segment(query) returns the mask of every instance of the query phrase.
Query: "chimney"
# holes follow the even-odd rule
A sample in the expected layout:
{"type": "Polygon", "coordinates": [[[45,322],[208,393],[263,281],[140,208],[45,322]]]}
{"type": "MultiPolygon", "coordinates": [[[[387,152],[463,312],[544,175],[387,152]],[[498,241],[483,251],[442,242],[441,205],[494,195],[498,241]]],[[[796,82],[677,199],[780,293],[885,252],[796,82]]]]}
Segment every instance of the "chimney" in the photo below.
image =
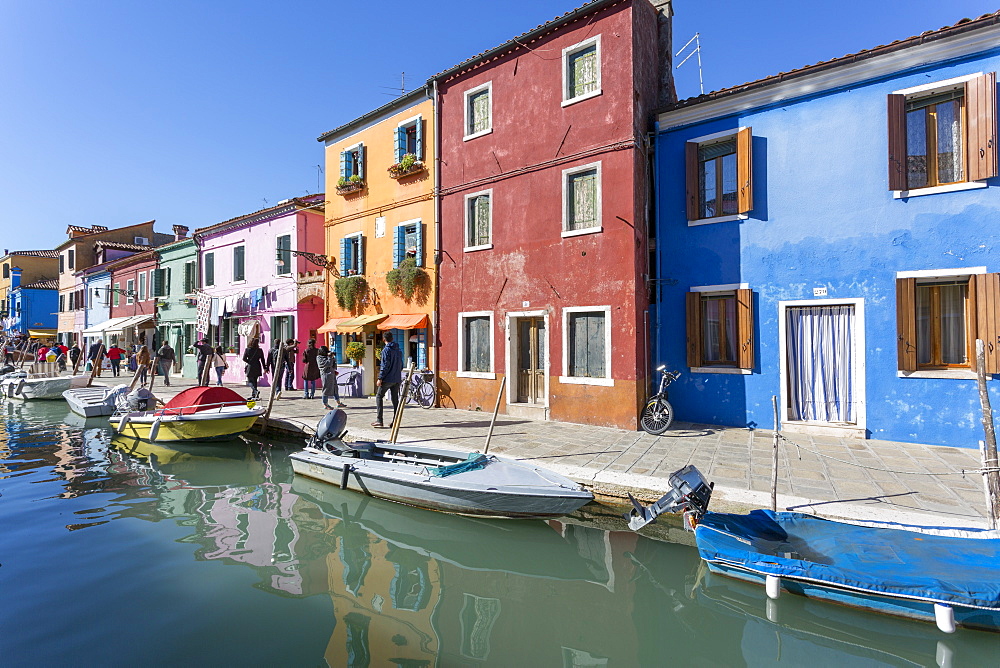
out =
{"type": "Polygon", "coordinates": [[[672,0],[650,0],[653,7],[657,10],[658,36],[658,42],[657,57],[660,68],[659,73],[659,92],[657,102],[658,109],[677,100],[674,82],[672,60],[672,0]]]}
{"type": "Polygon", "coordinates": [[[181,225],[174,225],[172,229],[174,233],[174,240],[178,241],[186,238],[189,230],[189,227],[181,225]]]}
{"type": "Polygon", "coordinates": [[[13,289],[20,287],[21,283],[21,268],[15,266],[10,268],[10,276],[11,284],[10,288],[13,289]]]}

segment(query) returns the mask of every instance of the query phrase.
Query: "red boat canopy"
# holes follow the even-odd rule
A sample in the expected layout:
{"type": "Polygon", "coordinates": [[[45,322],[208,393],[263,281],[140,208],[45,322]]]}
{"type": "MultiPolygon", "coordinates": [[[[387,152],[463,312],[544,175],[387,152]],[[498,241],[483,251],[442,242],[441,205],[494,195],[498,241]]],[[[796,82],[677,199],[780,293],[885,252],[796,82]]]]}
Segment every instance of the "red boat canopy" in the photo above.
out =
{"type": "Polygon", "coordinates": [[[205,410],[217,408],[224,406],[245,405],[247,400],[233,390],[225,387],[199,386],[185,389],[167,402],[160,414],[167,415],[179,415],[190,414],[205,410]]]}

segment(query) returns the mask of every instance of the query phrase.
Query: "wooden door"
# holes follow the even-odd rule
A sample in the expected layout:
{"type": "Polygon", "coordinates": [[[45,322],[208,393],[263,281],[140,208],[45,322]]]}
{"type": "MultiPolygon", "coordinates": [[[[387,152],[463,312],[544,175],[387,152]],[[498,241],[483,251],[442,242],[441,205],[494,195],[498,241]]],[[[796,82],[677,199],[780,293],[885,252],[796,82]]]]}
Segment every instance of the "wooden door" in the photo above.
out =
{"type": "Polygon", "coordinates": [[[546,344],[545,322],[543,317],[526,317],[517,319],[517,403],[545,404],[546,399],[545,378],[546,344]]]}

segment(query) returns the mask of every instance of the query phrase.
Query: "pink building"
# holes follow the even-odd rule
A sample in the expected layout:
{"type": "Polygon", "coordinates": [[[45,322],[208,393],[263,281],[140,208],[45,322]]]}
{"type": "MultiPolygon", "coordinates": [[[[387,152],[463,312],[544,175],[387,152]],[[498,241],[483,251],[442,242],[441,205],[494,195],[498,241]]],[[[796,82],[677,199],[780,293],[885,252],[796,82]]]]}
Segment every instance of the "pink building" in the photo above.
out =
{"type": "MultiPolygon", "coordinates": [[[[316,330],[323,324],[323,269],[304,257],[302,253],[322,253],[324,248],[323,206],[324,196],[320,194],[285,200],[275,206],[194,231],[194,239],[199,247],[200,289],[198,293],[199,313],[196,328],[198,337],[207,336],[212,345],[226,349],[229,366],[223,381],[234,383],[245,382],[245,377],[241,358],[251,338],[258,337],[265,352],[274,339],[296,338],[303,349],[307,340],[316,337],[316,330]]],[[[301,367],[297,362],[295,386],[301,388],[301,367]]]]}

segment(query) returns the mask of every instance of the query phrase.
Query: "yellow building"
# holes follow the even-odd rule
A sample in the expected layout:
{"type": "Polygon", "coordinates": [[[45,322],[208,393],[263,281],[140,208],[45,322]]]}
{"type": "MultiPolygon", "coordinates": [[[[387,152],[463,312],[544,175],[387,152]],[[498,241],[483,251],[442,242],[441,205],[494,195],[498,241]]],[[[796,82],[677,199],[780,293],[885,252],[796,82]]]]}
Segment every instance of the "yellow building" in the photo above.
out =
{"type": "Polygon", "coordinates": [[[413,362],[417,369],[435,368],[433,340],[438,271],[434,256],[435,241],[433,104],[419,89],[319,137],[325,145],[327,186],[326,221],[326,255],[336,261],[338,271],[328,273],[326,289],[327,321],[318,331],[326,336],[340,363],[344,363],[347,344],[357,340],[365,343],[363,382],[364,393],[374,391],[375,350],[381,343],[378,331],[392,331],[403,352],[404,365],[413,362]]]}

